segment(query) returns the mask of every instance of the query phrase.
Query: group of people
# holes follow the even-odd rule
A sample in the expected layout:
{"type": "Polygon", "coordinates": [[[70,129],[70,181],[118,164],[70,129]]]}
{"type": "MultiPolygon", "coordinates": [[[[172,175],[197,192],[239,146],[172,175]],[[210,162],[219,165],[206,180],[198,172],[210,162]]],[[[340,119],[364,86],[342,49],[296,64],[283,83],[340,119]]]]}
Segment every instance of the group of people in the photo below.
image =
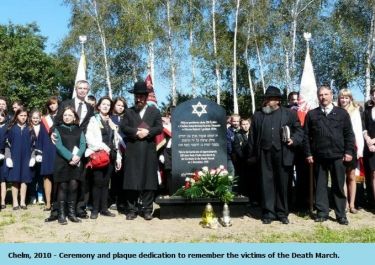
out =
{"type": "Polygon", "coordinates": [[[128,109],[125,99],[120,97],[113,100],[107,96],[101,97],[97,102],[91,96],[92,104],[87,98],[90,88],[88,81],[82,80],[75,84],[76,97],[59,103],[57,97],[47,99],[45,116],[38,110],[27,111],[20,102],[13,103],[13,116],[7,114],[7,101],[5,97],[0,98],[0,145],[1,209],[6,208],[7,183],[11,184],[13,210],[27,209],[27,189],[31,201],[45,204],[44,211],[50,211],[50,215],[45,221],[57,221],[61,224],[67,224],[67,218],[72,222],[81,222],[81,219],[96,219],[99,215],[111,217],[116,215],[109,210],[109,201],[125,207],[128,220],[133,220],[141,213],[146,220],[152,220],[153,191],[157,189],[157,156],[153,137],[161,133],[162,125],[160,112],[154,107],[148,106],[146,101],[149,91],[145,82],[136,82],[133,90],[135,101],[134,107],[128,109]],[[93,167],[89,157],[98,152],[106,152],[110,162],[98,167],[93,167]],[[92,205],[90,217],[86,211],[89,200],[92,205]],[[127,156],[123,156],[126,149],[127,156]]]}
{"type": "Polygon", "coordinates": [[[354,214],[358,212],[356,205],[357,173],[360,165],[366,173],[366,188],[369,202],[373,203],[375,186],[375,87],[371,91],[371,100],[365,104],[364,112],[361,107],[354,103],[352,94],[349,89],[340,89],[337,105],[333,100],[333,92],[329,86],[321,86],[318,90],[317,95],[320,106],[307,112],[306,116],[298,115],[298,93],[293,92],[288,95],[288,106],[282,106],[282,95],[280,89],[271,85],[266,91],[261,108],[252,115],[251,126],[249,130],[247,119],[242,119],[237,115],[231,116],[230,125],[228,129],[228,170],[232,166],[239,177],[239,184],[251,199],[261,203],[262,213],[261,219],[263,224],[269,224],[276,219],[284,224],[288,224],[289,209],[293,201],[300,208],[308,209],[309,201],[314,197],[313,204],[317,214],[313,216],[316,222],[328,221],[330,208],[334,210],[337,222],[342,225],[348,225],[347,212],[354,214]],[[248,172],[258,172],[259,176],[255,175],[248,172]],[[310,188],[314,196],[309,196],[310,188]],[[253,167],[254,171],[248,168],[253,167]]]}
{"type": "MultiPolygon", "coordinates": [[[[108,209],[111,203],[123,207],[127,220],[135,220],[139,214],[146,220],[152,220],[154,196],[159,185],[158,170],[161,162],[167,164],[166,168],[170,170],[170,165],[164,161],[169,155],[163,152],[159,160],[155,138],[163,132],[163,120],[159,111],[155,106],[146,104],[150,90],[146,82],[136,82],[131,92],[134,96],[134,107],[128,108],[124,98],[120,97],[113,100],[105,95],[96,102],[95,97],[88,97],[90,87],[88,81],[82,80],[75,84],[76,97],[59,103],[57,97],[47,99],[45,114],[38,110],[27,111],[20,101],[12,103],[13,115],[8,115],[6,98],[0,96],[0,156],[1,210],[6,207],[5,200],[8,182],[11,187],[13,210],[27,209],[27,190],[32,202],[45,203],[45,210],[51,213],[46,222],[57,221],[61,224],[67,224],[67,218],[72,222],[79,222],[85,218],[97,219],[99,215],[112,217],[116,215],[108,209]],[[101,167],[93,167],[90,159],[99,152],[105,152],[110,161],[101,167]],[[86,212],[89,202],[92,206],[90,216],[86,212]]],[[[292,92],[288,97],[288,106],[283,107],[281,90],[271,85],[266,91],[262,107],[249,119],[234,115],[230,117],[227,135],[228,171],[240,177],[236,192],[249,196],[251,202],[260,203],[262,210],[262,223],[269,224],[276,219],[287,225],[292,191],[296,191],[296,202],[307,207],[309,188],[314,189],[315,222],[328,221],[330,207],[334,209],[338,224],[348,225],[347,212],[356,214],[356,169],[363,164],[367,174],[367,189],[372,202],[375,188],[375,88],[371,90],[371,100],[366,103],[364,110],[355,104],[350,90],[344,89],[339,92],[337,105],[333,101],[333,93],[329,86],[321,86],[318,90],[319,107],[311,110],[303,117],[297,115],[298,93],[292,92]],[[330,182],[332,198],[331,206],[327,183],[330,182]],[[313,184],[309,183],[309,167],[312,171],[313,184]]],[[[171,150],[171,140],[165,150],[171,150]]]]}

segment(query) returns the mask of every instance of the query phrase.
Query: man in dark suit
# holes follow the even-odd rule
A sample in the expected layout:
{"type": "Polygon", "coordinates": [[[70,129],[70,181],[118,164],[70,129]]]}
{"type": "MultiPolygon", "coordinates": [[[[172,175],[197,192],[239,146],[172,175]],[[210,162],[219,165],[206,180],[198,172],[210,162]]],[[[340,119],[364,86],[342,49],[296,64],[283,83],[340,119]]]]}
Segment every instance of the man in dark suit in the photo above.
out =
{"type": "Polygon", "coordinates": [[[294,157],[293,147],[300,145],[303,139],[303,131],[299,121],[295,112],[285,107],[281,106],[281,91],[276,87],[271,86],[266,89],[265,98],[262,109],[254,113],[251,126],[251,132],[249,140],[249,151],[250,157],[255,155],[259,161],[261,177],[262,215],[262,220],[263,224],[269,224],[277,218],[284,224],[289,224],[288,215],[288,183],[289,173],[293,165],[294,157]]]}
{"type": "MultiPolygon", "coordinates": [[[[74,107],[80,119],[80,127],[85,134],[90,119],[94,114],[94,108],[89,104],[85,100],[89,92],[90,88],[88,81],[84,80],[80,80],[76,82],[75,87],[76,97],[66,100],[59,104],[58,113],[57,111],[54,127],[63,123],[63,113],[65,108],[69,106],[74,107]]],[[[87,219],[88,216],[85,210],[85,197],[88,197],[87,193],[89,189],[88,189],[86,181],[80,184],[79,191],[79,195],[77,211],[77,216],[81,218],[87,219]]],[[[57,220],[57,210],[56,212],[57,203],[54,202],[50,217],[44,220],[47,222],[57,220]]],[[[85,174],[84,170],[81,174],[85,174]]]]}
{"type": "Polygon", "coordinates": [[[121,131],[125,134],[127,141],[127,147],[125,160],[123,188],[126,194],[126,202],[127,220],[132,220],[136,218],[138,213],[143,214],[144,220],[151,220],[152,216],[154,195],[158,185],[158,176],[157,178],[158,163],[155,140],[155,136],[161,133],[163,129],[161,115],[158,109],[152,106],[147,105],[148,90],[145,82],[136,82],[132,91],[134,94],[135,104],[132,108],[126,109],[124,118],[120,125],[121,131]],[[139,199],[142,203],[141,210],[138,204],[139,199]]]}
{"type": "Polygon", "coordinates": [[[328,172],[330,172],[335,214],[339,224],[348,226],[348,222],[345,211],[346,203],[346,197],[344,192],[345,178],[345,166],[343,162],[351,162],[354,152],[354,135],[350,118],[348,112],[344,109],[337,107],[332,104],[333,98],[333,94],[330,86],[321,86],[318,91],[318,97],[320,106],[308,112],[305,119],[305,136],[304,143],[307,163],[314,164],[314,172],[316,185],[315,200],[315,206],[317,210],[316,222],[323,222],[328,219],[329,211],[329,204],[327,182],[328,184],[328,172]]]}

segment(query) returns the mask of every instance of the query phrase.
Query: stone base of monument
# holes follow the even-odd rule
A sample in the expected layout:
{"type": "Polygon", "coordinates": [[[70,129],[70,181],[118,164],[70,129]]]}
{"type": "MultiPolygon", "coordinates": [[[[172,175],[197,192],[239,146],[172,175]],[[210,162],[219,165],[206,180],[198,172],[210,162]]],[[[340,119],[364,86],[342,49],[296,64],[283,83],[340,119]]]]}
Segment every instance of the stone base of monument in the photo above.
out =
{"type": "MultiPolygon", "coordinates": [[[[212,198],[186,199],[180,196],[158,196],[154,202],[159,205],[160,219],[179,218],[201,218],[203,212],[207,203],[211,203],[217,216],[217,217],[221,217],[224,203],[219,200],[220,199],[212,198]]],[[[232,217],[241,217],[248,213],[248,205],[249,201],[248,197],[242,196],[236,196],[233,201],[229,203],[230,215],[232,217]]]]}

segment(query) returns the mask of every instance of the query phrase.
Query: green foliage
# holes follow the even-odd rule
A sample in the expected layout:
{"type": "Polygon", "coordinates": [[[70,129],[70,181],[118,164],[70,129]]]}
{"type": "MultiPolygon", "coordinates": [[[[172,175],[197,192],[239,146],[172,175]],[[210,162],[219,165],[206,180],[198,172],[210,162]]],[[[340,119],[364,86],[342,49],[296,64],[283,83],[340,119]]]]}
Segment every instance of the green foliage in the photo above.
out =
{"type": "Polygon", "coordinates": [[[10,23],[7,25],[0,25],[0,56],[1,60],[0,69],[0,94],[7,97],[9,101],[20,100],[24,102],[29,109],[36,108],[40,108],[44,105],[47,98],[52,95],[58,95],[58,87],[65,87],[73,84],[74,76],[70,79],[65,75],[69,70],[71,66],[62,58],[49,55],[44,51],[44,47],[45,38],[39,35],[39,27],[35,24],[30,24],[23,26],[10,23]]]}
{"type": "Polygon", "coordinates": [[[233,201],[234,197],[234,193],[232,192],[232,188],[236,181],[233,177],[229,175],[228,171],[221,167],[214,169],[209,170],[207,167],[203,167],[201,171],[196,171],[192,177],[186,178],[184,186],[177,190],[174,196],[180,196],[191,199],[204,198],[217,198],[226,203],[233,201]]]}

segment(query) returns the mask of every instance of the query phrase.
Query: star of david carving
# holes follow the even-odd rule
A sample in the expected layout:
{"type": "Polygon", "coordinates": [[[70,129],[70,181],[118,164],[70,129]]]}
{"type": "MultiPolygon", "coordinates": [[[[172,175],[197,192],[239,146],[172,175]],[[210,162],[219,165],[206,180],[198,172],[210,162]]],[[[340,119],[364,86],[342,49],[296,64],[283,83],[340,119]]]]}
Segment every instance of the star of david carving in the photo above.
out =
{"type": "Polygon", "coordinates": [[[207,114],[207,113],[206,109],[207,105],[202,105],[200,101],[195,105],[192,105],[193,109],[192,114],[196,114],[199,117],[201,117],[202,114],[207,114]]]}

